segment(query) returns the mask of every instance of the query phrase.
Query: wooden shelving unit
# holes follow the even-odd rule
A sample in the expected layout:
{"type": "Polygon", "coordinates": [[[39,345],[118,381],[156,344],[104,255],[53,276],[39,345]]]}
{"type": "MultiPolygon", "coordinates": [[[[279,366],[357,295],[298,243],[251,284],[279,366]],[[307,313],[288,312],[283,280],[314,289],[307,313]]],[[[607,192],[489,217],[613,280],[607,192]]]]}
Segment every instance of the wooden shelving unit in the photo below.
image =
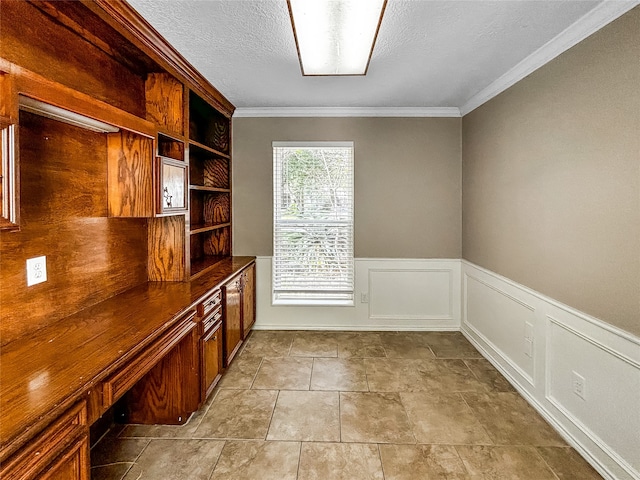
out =
{"type": "Polygon", "coordinates": [[[202,274],[214,266],[222,259],[231,255],[231,191],[230,118],[218,111],[210,104],[192,91],[189,94],[189,127],[188,131],[189,173],[189,193],[190,211],[189,244],[190,278],[194,278],[202,274]]]}

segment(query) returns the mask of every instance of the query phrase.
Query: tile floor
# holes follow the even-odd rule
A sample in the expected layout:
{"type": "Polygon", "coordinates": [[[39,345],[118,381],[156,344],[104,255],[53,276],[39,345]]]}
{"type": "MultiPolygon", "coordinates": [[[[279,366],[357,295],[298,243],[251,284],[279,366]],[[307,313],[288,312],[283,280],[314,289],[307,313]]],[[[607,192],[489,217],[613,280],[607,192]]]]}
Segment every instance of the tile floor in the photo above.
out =
{"type": "Polygon", "coordinates": [[[424,479],[585,480],[601,478],[519,395],[501,375],[457,332],[289,332],[257,331],[253,333],[205,406],[183,426],[150,426],[130,425],[114,427],[92,450],[92,480],[271,480],[420,480],[424,479]]]}

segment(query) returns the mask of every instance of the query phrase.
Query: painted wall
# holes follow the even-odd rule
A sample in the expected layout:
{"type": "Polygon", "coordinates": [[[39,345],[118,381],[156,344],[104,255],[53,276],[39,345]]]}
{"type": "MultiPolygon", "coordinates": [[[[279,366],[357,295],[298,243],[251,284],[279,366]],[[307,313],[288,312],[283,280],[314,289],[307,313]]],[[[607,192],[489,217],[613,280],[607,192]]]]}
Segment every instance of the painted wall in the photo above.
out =
{"type": "Polygon", "coordinates": [[[640,93],[640,7],[632,10],[473,112],[463,118],[463,258],[637,335],[640,331],[640,93]]]}
{"type": "Polygon", "coordinates": [[[234,254],[272,256],[272,141],[340,141],[351,140],[355,142],[355,256],[377,258],[461,258],[461,171],[460,118],[234,118],[233,123],[233,174],[234,254]]]}

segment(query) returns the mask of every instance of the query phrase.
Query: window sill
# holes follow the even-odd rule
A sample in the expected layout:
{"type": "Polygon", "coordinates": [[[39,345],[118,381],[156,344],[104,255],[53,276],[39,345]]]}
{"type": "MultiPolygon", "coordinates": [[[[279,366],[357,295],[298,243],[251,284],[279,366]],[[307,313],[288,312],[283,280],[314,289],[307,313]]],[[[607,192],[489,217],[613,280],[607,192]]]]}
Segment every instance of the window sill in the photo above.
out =
{"type": "Polygon", "coordinates": [[[295,300],[293,299],[272,299],[272,306],[309,306],[332,307],[354,307],[355,305],[354,300],[326,300],[304,299],[295,300]]]}

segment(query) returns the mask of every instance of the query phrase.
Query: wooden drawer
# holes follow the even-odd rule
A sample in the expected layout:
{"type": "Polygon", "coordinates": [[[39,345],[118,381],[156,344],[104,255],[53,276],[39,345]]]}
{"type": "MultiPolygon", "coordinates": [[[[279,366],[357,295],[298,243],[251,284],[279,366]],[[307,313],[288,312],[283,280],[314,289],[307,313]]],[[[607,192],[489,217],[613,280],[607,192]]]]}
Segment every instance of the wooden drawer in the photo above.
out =
{"type": "Polygon", "coordinates": [[[177,324],[136,357],[118,370],[103,382],[103,405],[108,408],[118,399],[132,387],[147,373],[184,338],[188,335],[195,326],[192,320],[196,312],[189,313],[177,324]]]}
{"type": "Polygon", "coordinates": [[[209,332],[217,322],[221,321],[222,317],[222,306],[218,305],[215,310],[212,311],[210,315],[203,319],[202,324],[203,322],[203,330],[205,334],[209,332]]]}
{"type": "Polygon", "coordinates": [[[218,288],[208,297],[201,302],[197,307],[198,317],[202,318],[206,316],[214,310],[221,305],[222,296],[221,292],[218,288]]]}
{"type": "Polygon", "coordinates": [[[24,448],[3,464],[0,470],[0,477],[4,480],[25,480],[46,478],[57,478],[43,472],[48,469],[51,473],[63,470],[77,472],[76,476],[69,477],[69,479],[82,478],[88,478],[88,464],[87,415],[85,402],[81,401],[62,415],[24,448]]]}

